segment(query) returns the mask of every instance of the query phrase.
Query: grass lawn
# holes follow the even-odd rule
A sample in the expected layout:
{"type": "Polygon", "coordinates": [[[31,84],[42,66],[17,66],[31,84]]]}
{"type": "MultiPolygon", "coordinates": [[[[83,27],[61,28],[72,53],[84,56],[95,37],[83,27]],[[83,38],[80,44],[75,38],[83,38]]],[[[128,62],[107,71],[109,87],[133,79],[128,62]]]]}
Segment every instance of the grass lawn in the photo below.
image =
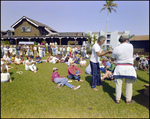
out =
{"type": "MultiPolygon", "coordinates": [[[[57,118],[55,117],[62,118],[64,117],[69,118],[100,118],[149,118],[149,97],[143,94],[143,90],[146,88],[142,86],[149,83],[149,75],[147,71],[137,71],[137,82],[133,82],[133,98],[136,102],[134,104],[128,105],[125,102],[125,80],[123,83],[122,90],[123,94],[119,105],[114,102],[115,94],[115,82],[106,80],[102,83],[103,87],[97,87],[99,91],[95,91],[91,89],[91,75],[85,74],[85,67],[81,68],[77,65],[81,69],[82,73],[80,78],[86,82],[83,83],[74,81],[70,83],[76,86],[81,84],[81,88],[75,91],[65,86],[60,89],[56,87],[58,84],[53,83],[51,78],[52,72],[53,67],[57,67],[59,72],[60,76],[67,77],[67,65],[63,63],[58,64],[54,64],[48,63],[43,62],[42,64],[37,64],[38,71],[35,75],[32,71],[25,71],[25,66],[23,65],[18,66],[12,65],[12,66],[16,67],[21,71],[23,71],[23,74],[17,74],[15,68],[9,70],[12,78],[13,78],[13,83],[1,83],[1,118],[33,118],[37,117],[50,118],[57,118]]],[[[87,60],[87,65],[89,64],[89,60],[87,60]]]]}

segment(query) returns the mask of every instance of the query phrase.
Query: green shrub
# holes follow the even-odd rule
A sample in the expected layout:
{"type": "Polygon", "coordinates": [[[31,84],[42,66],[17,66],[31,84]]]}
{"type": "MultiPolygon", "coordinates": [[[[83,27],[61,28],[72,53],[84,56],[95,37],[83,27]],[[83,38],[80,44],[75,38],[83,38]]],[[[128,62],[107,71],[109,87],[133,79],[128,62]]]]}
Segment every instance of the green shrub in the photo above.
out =
{"type": "Polygon", "coordinates": [[[92,53],[92,49],[87,49],[87,54],[91,54],[92,53]]]}

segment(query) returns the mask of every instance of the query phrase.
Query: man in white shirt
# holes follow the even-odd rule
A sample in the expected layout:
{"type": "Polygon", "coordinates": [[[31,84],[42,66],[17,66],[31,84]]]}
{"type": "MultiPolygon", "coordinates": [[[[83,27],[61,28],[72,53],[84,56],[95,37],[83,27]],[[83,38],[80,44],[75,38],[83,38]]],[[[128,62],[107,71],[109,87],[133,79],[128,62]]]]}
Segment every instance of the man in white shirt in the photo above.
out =
{"type": "Polygon", "coordinates": [[[50,62],[54,64],[60,61],[59,60],[59,59],[56,58],[56,56],[55,54],[50,62]]]}
{"type": "Polygon", "coordinates": [[[67,51],[67,55],[69,55],[69,50],[70,48],[68,44],[67,51]]]}
{"type": "Polygon", "coordinates": [[[37,54],[37,46],[35,45],[33,49],[34,49],[34,54],[37,54]]]}
{"type": "Polygon", "coordinates": [[[121,97],[123,78],[125,78],[126,88],[126,104],[130,104],[135,102],[136,101],[132,100],[132,80],[136,81],[136,76],[137,78],[136,72],[133,66],[133,45],[129,43],[128,42],[129,36],[127,34],[123,34],[119,39],[119,41],[121,44],[119,46],[115,47],[113,51],[111,60],[113,61],[116,60],[116,67],[113,74],[113,78],[115,79],[116,83],[116,103],[119,104],[119,102],[121,98],[121,97]]]}
{"type": "Polygon", "coordinates": [[[25,65],[25,70],[30,70],[35,73],[37,73],[37,69],[35,64],[37,63],[32,61],[31,62],[30,56],[28,56],[28,60],[26,60],[25,65]]]}
{"type": "Polygon", "coordinates": [[[19,57],[18,55],[15,59],[14,63],[17,65],[20,65],[22,62],[20,58],[19,57]]]}
{"type": "Polygon", "coordinates": [[[86,59],[85,61],[83,57],[82,60],[80,62],[80,66],[82,67],[86,65],[86,59]]]}
{"type": "Polygon", "coordinates": [[[106,38],[104,37],[106,36],[100,36],[97,41],[98,42],[94,44],[92,48],[92,52],[90,60],[91,69],[92,73],[92,84],[91,88],[96,91],[99,89],[96,88],[96,84],[97,85],[102,87],[100,77],[101,77],[100,74],[100,70],[99,66],[100,56],[102,56],[108,53],[110,53],[113,51],[111,50],[104,52],[103,52],[101,47],[99,46],[103,44],[104,44],[106,38]]]}

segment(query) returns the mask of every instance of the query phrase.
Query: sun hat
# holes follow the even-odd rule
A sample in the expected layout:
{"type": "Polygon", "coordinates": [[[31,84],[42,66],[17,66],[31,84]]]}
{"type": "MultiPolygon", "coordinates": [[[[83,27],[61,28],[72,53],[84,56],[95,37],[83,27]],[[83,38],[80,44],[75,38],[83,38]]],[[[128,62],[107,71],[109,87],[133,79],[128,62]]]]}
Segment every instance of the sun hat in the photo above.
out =
{"type": "Polygon", "coordinates": [[[58,70],[55,66],[53,69],[53,71],[57,69],[58,70]]]}
{"type": "Polygon", "coordinates": [[[74,63],[74,61],[70,61],[69,63],[72,64],[70,63],[74,63]]]}

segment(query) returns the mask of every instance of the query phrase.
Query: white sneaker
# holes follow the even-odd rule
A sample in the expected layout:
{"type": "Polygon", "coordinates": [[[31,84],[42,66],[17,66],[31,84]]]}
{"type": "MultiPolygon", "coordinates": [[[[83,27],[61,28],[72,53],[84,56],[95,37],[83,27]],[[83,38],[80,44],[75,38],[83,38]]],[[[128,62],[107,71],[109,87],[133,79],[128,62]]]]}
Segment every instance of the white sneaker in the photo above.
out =
{"type": "Polygon", "coordinates": [[[81,86],[80,85],[76,87],[73,89],[76,90],[80,88],[81,86]]]}
{"type": "Polygon", "coordinates": [[[72,82],[72,80],[68,80],[68,82],[72,82]]]}

